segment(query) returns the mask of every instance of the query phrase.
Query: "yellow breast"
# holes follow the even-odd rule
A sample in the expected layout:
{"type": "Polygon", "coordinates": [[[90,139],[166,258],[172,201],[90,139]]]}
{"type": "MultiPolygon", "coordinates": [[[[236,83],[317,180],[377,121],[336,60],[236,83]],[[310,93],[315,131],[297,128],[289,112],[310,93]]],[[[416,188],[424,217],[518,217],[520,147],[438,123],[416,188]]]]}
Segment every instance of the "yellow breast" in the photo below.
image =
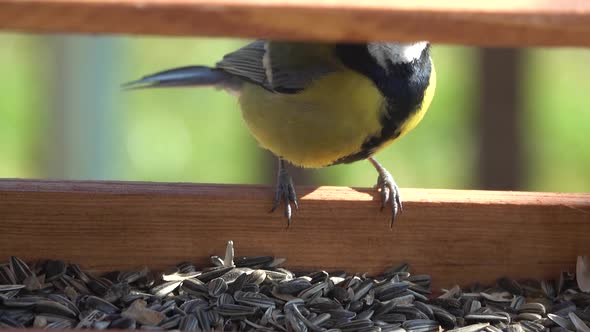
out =
{"type": "MultiPolygon", "coordinates": [[[[326,76],[315,82],[300,93],[292,94],[273,93],[256,85],[247,83],[243,88],[240,100],[243,117],[251,132],[262,147],[298,166],[316,168],[328,166],[340,159],[358,152],[367,138],[380,134],[382,127],[380,120],[386,110],[385,99],[373,83],[366,77],[350,70],[344,70],[326,76]]],[[[417,126],[426,112],[433,98],[436,85],[436,73],[432,65],[431,78],[420,108],[406,119],[398,129],[399,135],[393,139],[384,142],[373,151],[375,152],[385,147],[417,126]]]]}
{"type": "Polygon", "coordinates": [[[385,107],[383,97],[371,81],[358,73],[348,70],[344,70],[328,75],[317,81],[300,93],[294,94],[282,94],[270,92],[256,85],[245,83],[240,99],[243,118],[260,145],[293,164],[304,167],[324,167],[343,157],[358,151],[367,137],[379,133],[381,129],[379,119],[385,107]]]}

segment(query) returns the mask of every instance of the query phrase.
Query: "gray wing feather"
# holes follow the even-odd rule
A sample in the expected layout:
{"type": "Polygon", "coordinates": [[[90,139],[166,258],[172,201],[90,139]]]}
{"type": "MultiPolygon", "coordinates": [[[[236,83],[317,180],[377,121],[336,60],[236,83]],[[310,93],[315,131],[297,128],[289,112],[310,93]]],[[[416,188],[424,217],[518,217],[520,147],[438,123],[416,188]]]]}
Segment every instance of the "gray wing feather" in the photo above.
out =
{"type": "Polygon", "coordinates": [[[266,41],[262,40],[258,40],[224,56],[222,60],[217,63],[217,67],[227,72],[258,84],[268,89],[272,89],[266,75],[266,70],[263,63],[263,59],[266,52],[265,47],[266,41]]]}
{"type": "Polygon", "coordinates": [[[269,52],[268,42],[264,40],[257,40],[234,52],[228,54],[217,64],[217,68],[250,81],[272,91],[287,92],[294,92],[304,89],[313,81],[324,75],[334,71],[334,68],[321,63],[311,63],[303,68],[300,66],[294,67],[285,63],[279,56],[273,57],[273,52],[269,52]]]}
{"type": "Polygon", "coordinates": [[[314,67],[307,68],[304,70],[300,69],[296,71],[290,70],[283,70],[273,66],[272,69],[273,79],[272,84],[274,88],[282,88],[292,90],[298,90],[303,89],[313,81],[328,73],[334,71],[330,68],[314,67]]]}

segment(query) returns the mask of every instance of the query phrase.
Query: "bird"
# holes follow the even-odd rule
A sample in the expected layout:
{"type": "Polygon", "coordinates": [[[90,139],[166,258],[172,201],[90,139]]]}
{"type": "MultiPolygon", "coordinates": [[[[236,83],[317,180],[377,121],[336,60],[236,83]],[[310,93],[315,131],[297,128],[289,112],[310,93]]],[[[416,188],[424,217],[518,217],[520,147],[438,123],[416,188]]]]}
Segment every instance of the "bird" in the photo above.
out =
{"type": "Polygon", "coordinates": [[[274,199],[271,211],[275,211],[283,202],[285,218],[290,226],[294,208],[299,209],[294,183],[286,168],[286,162],[305,168],[321,168],[364,160],[368,160],[378,173],[376,188],[381,197],[381,210],[391,203],[390,228],[403,207],[399,188],[390,172],[375,159],[375,154],[416,127],[430,106],[436,86],[436,74],[431,55],[431,44],[426,41],[401,42],[330,43],[281,41],[259,39],[223,56],[214,66],[192,65],[160,71],[123,84],[123,88],[131,90],[149,88],[178,87],[216,87],[237,96],[244,122],[260,146],[274,154],[279,162],[274,199]]]}

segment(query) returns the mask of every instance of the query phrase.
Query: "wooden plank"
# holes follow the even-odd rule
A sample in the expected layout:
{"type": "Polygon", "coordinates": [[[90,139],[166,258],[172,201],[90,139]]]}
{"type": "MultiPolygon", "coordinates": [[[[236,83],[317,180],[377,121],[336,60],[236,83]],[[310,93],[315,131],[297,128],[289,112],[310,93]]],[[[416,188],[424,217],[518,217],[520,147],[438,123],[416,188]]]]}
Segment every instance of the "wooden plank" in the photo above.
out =
{"type": "Polygon", "coordinates": [[[590,2],[574,0],[548,1],[544,0],[450,1],[426,0],[284,0],[280,1],[274,0],[5,0],[0,3],[0,29],[34,32],[116,33],[135,34],[229,36],[238,37],[258,37],[280,39],[361,41],[366,40],[428,40],[439,43],[455,43],[488,46],[590,46],[590,2]]]}
{"type": "Polygon", "coordinates": [[[0,218],[2,226],[2,239],[0,243],[0,262],[12,254],[30,260],[42,258],[61,258],[76,262],[92,270],[124,269],[147,265],[157,270],[187,259],[204,265],[211,254],[223,254],[226,241],[234,240],[238,255],[273,255],[288,258],[287,266],[294,269],[322,269],[377,273],[394,264],[408,261],[416,272],[433,274],[435,287],[465,284],[475,281],[488,282],[502,275],[517,277],[552,277],[563,269],[573,271],[577,255],[590,254],[590,194],[562,194],[544,193],[403,189],[405,202],[403,214],[390,231],[387,214],[379,211],[379,204],[371,190],[340,187],[299,187],[301,202],[291,227],[287,229],[281,213],[268,213],[273,192],[270,187],[184,184],[105,182],[70,182],[2,180],[0,184],[0,218]]]}

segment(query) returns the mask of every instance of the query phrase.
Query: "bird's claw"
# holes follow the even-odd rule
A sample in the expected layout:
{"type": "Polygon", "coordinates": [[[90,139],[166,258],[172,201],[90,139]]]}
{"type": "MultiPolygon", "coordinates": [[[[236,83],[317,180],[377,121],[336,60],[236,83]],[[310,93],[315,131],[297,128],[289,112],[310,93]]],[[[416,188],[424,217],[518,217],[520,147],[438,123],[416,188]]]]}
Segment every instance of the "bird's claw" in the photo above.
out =
{"type": "Polygon", "coordinates": [[[377,185],[376,184],[377,189],[380,193],[381,197],[381,210],[383,210],[390,201],[392,205],[392,214],[391,218],[390,227],[392,227],[395,220],[398,214],[402,212],[403,209],[400,196],[400,191],[392,176],[387,171],[378,176],[377,185]]]}
{"type": "Polygon", "coordinates": [[[398,214],[402,212],[403,208],[401,202],[400,191],[397,185],[394,180],[393,176],[385,169],[381,167],[376,167],[379,174],[376,186],[375,186],[380,193],[381,199],[381,210],[383,210],[390,201],[392,205],[392,214],[390,223],[390,227],[393,227],[393,224],[398,214]]]}
{"type": "Polygon", "coordinates": [[[294,185],[291,177],[286,170],[283,165],[279,165],[279,173],[277,179],[277,184],[275,194],[274,202],[272,207],[271,212],[274,212],[280,205],[282,200],[285,206],[284,214],[288,222],[289,227],[291,223],[292,209],[291,205],[292,203],[296,211],[298,208],[297,196],[296,195],[294,185]]]}

